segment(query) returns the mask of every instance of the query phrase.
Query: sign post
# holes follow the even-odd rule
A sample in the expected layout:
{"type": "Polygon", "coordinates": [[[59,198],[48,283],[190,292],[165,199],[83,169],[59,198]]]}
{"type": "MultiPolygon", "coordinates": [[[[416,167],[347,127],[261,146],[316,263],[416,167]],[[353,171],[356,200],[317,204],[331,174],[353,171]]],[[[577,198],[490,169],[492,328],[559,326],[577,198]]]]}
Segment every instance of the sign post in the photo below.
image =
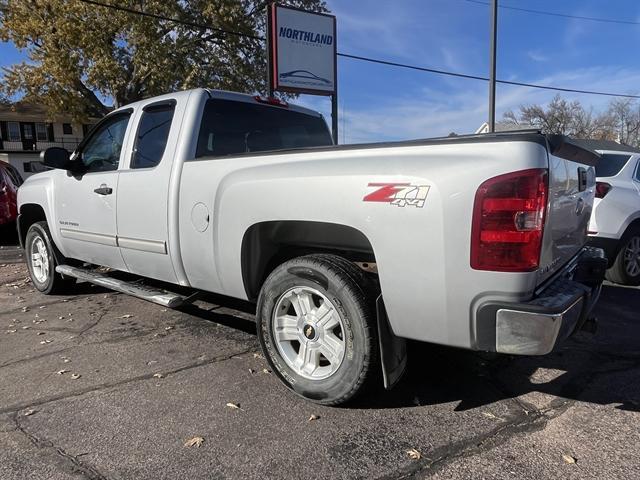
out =
{"type": "Polygon", "coordinates": [[[337,61],[336,40],[336,16],[311,12],[289,7],[285,7],[272,3],[267,7],[268,93],[270,97],[276,91],[304,94],[331,96],[332,114],[332,131],[334,142],[338,143],[337,61]]]}

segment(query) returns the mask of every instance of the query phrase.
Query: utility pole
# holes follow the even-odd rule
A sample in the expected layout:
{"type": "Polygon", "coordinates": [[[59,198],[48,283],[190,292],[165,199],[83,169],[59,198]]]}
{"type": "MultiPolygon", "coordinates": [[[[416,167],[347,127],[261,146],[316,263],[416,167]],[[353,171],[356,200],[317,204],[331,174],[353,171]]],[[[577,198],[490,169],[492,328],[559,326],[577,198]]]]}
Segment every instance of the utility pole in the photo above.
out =
{"type": "Polygon", "coordinates": [[[491,0],[491,20],[490,43],[490,64],[489,87],[489,119],[488,124],[490,133],[495,132],[495,105],[496,83],[496,63],[497,41],[497,28],[498,6],[498,0],[491,0]]]}

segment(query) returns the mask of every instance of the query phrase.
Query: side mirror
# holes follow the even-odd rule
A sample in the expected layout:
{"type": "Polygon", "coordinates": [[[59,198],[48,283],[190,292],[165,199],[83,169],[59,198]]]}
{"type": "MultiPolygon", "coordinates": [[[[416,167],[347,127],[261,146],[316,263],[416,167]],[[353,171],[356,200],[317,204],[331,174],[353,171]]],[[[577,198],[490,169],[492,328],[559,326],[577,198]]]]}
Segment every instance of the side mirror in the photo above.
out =
{"type": "Polygon", "coordinates": [[[70,153],[66,149],[58,147],[51,147],[40,153],[42,162],[43,161],[44,165],[53,168],[67,170],[73,170],[73,164],[70,160],[70,153]]]}

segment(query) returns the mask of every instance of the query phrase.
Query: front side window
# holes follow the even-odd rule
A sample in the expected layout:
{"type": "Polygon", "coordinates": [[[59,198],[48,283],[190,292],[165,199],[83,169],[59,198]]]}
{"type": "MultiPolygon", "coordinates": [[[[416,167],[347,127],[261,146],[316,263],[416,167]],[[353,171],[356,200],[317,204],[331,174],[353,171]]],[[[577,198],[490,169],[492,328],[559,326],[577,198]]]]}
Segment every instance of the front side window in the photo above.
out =
{"type": "Polygon", "coordinates": [[[174,104],[165,104],[163,105],[146,107],[143,112],[138,129],[131,166],[131,168],[152,168],[159,164],[163,156],[167,142],[174,112],[174,104]]]}
{"type": "Polygon", "coordinates": [[[7,125],[8,140],[11,141],[20,141],[21,139],[20,131],[20,127],[18,122],[8,122],[7,125]]]}
{"type": "Polygon", "coordinates": [[[81,151],[81,160],[88,171],[102,171],[117,170],[121,151],[130,115],[129,113],[121,113],[112,116],[106,120],[101,124],[83,147],[81,151]]]}
{"type": "Polygon", "coordinates": [[[197,146],[196,157],[233,155],[242,153],[307,147],[332,145],[332,140],[323,118],[310,115],[283,108],[246,102],[214,99],[208,100],[205,106],[197,146]]]}

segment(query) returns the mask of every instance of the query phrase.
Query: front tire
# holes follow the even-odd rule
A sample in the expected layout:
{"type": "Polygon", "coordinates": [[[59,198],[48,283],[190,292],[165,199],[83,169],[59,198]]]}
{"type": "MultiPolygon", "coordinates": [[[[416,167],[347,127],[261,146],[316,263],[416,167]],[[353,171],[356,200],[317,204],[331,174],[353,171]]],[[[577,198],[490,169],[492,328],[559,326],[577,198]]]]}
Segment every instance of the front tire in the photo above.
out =
{"type": "Polygon", "coordinates": [[[259,339],[265,355],[273,370],[288,388],[302,397],[323,405],[338,405],[352,399],[366,388],[379,375],[377,331],[375,311],[375,289],[363,271],[350,262],[338,256],[317,254],[296,258],[280,265],[269,276],[261,289],[257,310],[257,327],[259,339]]]}
{"type": "Polygon", "coordinates": [[[28,229],[25,241],[25,249],[29,273],[33,284],[36,289],[42,293],[48,294],[64,293],[70,286],[75,283],[75,279],[64,277],[54,270],[57,265],[56,256],[61,259],[61,255],[55,249],[55,245],[52,240],[48,226],[46,222],[43,221],[32,224],[28,229]]]}

